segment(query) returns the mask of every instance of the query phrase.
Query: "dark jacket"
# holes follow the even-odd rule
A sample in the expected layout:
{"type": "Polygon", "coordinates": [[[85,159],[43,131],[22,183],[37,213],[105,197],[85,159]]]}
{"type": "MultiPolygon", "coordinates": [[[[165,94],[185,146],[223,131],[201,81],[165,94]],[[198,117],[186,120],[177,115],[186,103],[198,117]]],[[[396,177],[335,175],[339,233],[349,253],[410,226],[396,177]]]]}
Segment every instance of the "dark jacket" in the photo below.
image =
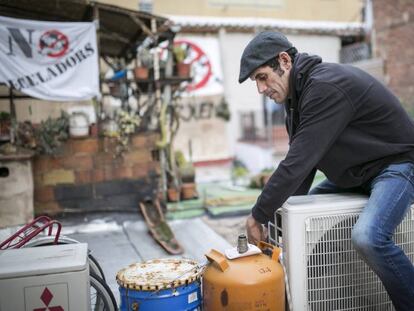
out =
{"type": "Polygon", "coordinates": [[[282,161],[265,186],[252,211],[253,217],[262,224],[273,220],[275,210],[283,204],[289,196],[296,194],[307,194],[317,168],[322,171],[330,181],[343,188],[348,188],[360,186],[368,182],[380,172],[387,164],[414,160],[414,124],[394,95],[378,81],[360,69],[347,65],[322,62],[321,57],[298,54],[290,74],[290,95],[285,105],[287,112],[287,128],[290,139],[290,147],[286,158],[282,161]]]}

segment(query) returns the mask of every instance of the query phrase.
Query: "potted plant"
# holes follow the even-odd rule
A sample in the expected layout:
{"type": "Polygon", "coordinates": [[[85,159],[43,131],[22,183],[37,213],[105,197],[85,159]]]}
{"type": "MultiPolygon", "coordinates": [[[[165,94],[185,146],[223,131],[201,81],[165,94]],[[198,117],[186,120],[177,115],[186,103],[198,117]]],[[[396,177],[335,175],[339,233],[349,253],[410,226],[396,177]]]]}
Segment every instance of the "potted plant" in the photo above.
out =
{"type": "Polygon", "coordinates": [[[175,187],[174,185],[169,185],[167,189],[167,198],[169,202],[178,202],[180,199],[180,190],[175,187]]]}
{"type": "Polygon", "coordinates": [[[170,170],[167,174],[167,198],[168,202],[176,202],[180,201],[181,197],[181,182],[177,176],[174,176],[170,170]]]}
{"type": "Polygon", "coordinates": [[[10,136],[11,118],[10,113],[6,112],[0,112],[0,140],[4,141],[9,140],[10,140],[10,136]]]}
{"type": "Polygon", "coordinates": [[[239,186],[248,186],[250,182],[248,177],[249,173],[249,172],[245,164],[241,161],[237,159],[236,158],[233,162],[232,175],[232,180],[234,185],[239,186]]]}
{"type": "Polygon", "coordinates": [[[138,51],[136,58],[136,62],[134,70],[134,75],[135,79],[148,79],[149,75],[149,70],[152,66],[153,62],[153,57],[148,49],[143,48],[138,51]]]}
{"type": "Polygon", "coordinates": [[[181,181],[181,196],[183,200],[193,199],[198,197],[197,189],[195,181],[195,170],[194,165],[190,162],[186,161],[185,157],[181,151],[175,151],[175,158],[177,163],[178,171],[181,181]]]}
{"type": "Polygon", "coordinates": [[[265,168],[258,174],[252,177],[250,184],[251,189],[252,188],[255,188],[262,189],[268,181],[273,173],[274,169],[270,168],[265,168]]]}
{"type": "Polygon", "coordinates": [[[173,46],[173,54],[175,61],[176,65],[177,75],[180,77],[186,78],[190,77],[191,65],[190,63],[186,63],[185,60],[187,56],[187,52],[185,48],[181,45],[178,44],[173,46]]]}

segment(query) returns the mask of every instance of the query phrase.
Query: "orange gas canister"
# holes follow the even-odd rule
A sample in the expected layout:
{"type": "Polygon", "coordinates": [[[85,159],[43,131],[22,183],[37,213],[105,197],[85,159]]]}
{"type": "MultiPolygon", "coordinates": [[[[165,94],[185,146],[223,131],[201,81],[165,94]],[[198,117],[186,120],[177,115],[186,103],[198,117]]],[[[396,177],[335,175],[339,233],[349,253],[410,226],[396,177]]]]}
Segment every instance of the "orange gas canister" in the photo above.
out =
{"type": "MultiPolygon", "coordinates": [[[[247,256],[230,259],[219,252],[215,250],[211,250],[206,256],[210,263],[204,271],[202,283],[203,293],[203,301],[204,311],[218,311],[222,310],[231,311],[245,311],[249,310],[260,311],[285,311],[285,288],[283,268],[279,262],[280,249],[270,244],[263,242],[259,242],[257,246],[262,252],[247,256]],[[271,257],[263,253],[265,249],[272,251],[271,257]]],[[[240,245],[237,249],[240,251],[240,245]]]]}

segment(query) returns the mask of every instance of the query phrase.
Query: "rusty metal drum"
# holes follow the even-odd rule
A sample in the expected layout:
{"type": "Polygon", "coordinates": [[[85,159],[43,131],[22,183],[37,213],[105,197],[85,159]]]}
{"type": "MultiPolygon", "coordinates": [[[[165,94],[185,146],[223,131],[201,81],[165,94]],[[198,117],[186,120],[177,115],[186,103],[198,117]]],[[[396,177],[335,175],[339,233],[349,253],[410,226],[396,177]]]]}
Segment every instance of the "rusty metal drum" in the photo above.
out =
{"type": "Polygon", "coordinates": [[[119,287],[121,300],[120,311],[132,311],[136,310],[143,311],[197,311],[201,310],[201,269],[196,261],[185,259],[178,259],[169,258],[165,259],[156,259],[133,264],[119,271],[116,277],[119,287]]]}

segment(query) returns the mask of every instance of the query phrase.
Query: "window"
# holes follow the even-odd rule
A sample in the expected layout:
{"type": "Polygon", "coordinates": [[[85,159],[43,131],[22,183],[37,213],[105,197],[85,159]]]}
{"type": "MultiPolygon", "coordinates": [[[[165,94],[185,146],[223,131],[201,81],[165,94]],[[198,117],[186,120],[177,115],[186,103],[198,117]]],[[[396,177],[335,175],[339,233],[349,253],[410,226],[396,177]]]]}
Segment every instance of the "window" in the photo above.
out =
{"type": "Polygon", "coordinates": [[[284,105],[278,104],[276,103],[272,100],[265,96],[264,97],[263,104],[263,108],[264,124],[267,126],[272,125],[270,126],[280,125],[284,125],[285,123],[285,110],[284,105]]]}
{"type": "Polygon", "coordinates": [[[153,1],[151,0],[140,0],[138,5],[139,7],[138,9],[141,11],[149,13],[152,13],[153,9],[153,1]]]}
{"type": "Polygon", "coordinates": [[[255,140],[257,137],[255,121],[255,113],[253,112],[241,112],[240,115],[241,135],[241,139],[244,140],[255,140]]]}

